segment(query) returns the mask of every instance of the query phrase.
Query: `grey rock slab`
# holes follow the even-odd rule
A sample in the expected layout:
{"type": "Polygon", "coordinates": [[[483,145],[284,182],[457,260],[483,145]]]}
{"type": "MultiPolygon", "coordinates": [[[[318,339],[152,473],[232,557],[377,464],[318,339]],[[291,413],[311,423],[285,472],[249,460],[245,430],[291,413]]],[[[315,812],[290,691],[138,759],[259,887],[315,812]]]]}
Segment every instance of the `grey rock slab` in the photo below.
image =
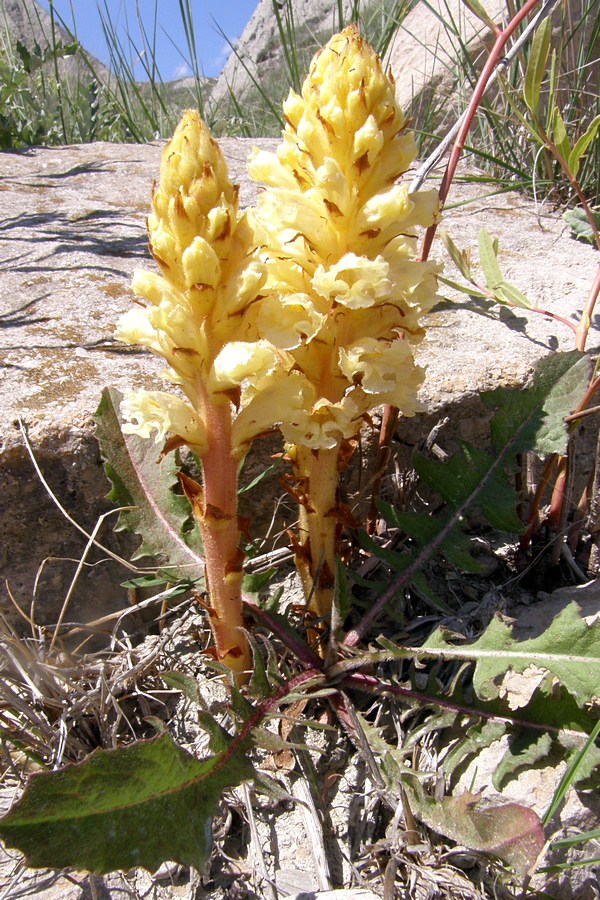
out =
{"type": "MultiPolygon", "coordinates": [[[[443,84],[447,93],[451,93],[456,76],[457,48],[460,44],[467,49],[474,60],[481,54],[486,39],[489,43],[491,29],[471,12],[461,0],[433,0],[426,3],[418,3],[406,16],[397,30],[391,43],[388,60],[396,81],[396,93],[399,103],[405,107],[420,96],[423,91],[434,92],[443,84]],[[453,33],[455,29],[460,38],[453,33]]],[[[507,14],[506,0],[488,0],[484,5],[489,16],[500,25],[507,14]]]]}
{"type": "MultiPolygon", "coordinates": [[[[158,174],[161,145],[116,145],[101,143],[0,154],[0,258],[3,264],[0,297],[0,479],[2,484],[0,522],[0,569],[18,603],[29,608],[40,563],[48,558],[37,584],[36,614],[43,622],[55,619],[87,541],[69,525],[40,485],[16,421],[21,417],[42,471],[65,508],[88,532],[110,506],[103,499],[107,489],[90,421],[104,386],[160,388],[160,363],[144,353],[118,345],[113,338],[114,324],[131,303],[129,284],[134,268],[152,266],[146,246],[145,220],[149,207],[151,184],[158,174]]],[[[427,336],[419,351],[419,360],[429,367],[422,395],[425,413],[401,423],[398,434],[404,444],[412,445],[442,416],[451,416],[445,439],[460,437],[486,444],[489,415],[478,398],[479,390],[526,383],[537,361],[555,349],[572,349],[573,339],[568,327],[526,311],[497,310],[459,298],[459,304],[443,303],[429,318],[427,336]]],[[[588,294],[597,263],[593,248],[572,241],[559,216],[514,193],[487,197],[449,210],[443,223],[460,246],[474,246],[481,225],[500,237],[501,264],[507,276],[541,306],[576,321],[588,294]]],[[[124,601],[119,584],[128,573],[115,564],[101,562],[78,580],[67,619],[101,615],[124,601]]],[[[274,148],[275,140],[225,139],[222,144],[244,204],[253,203],[257,190],[246,175],[245,160],[252,145],[274,148]]],[[[132,542],[112,534],[110,521],[102,526],[101,539],[117,552],[129,553],[132,542]]],[[[483,188],[463,184],[453,193],[453,201],[472,199],[483,188]]],[[[590,334],[589,349],[598,350],[598,329],[590,334]]],[[[13,608],[6,594],[2,601],[6,610],[13,608]]],[[[87,562],[97,562],[104,556],[94,553],[87,562]]]]}

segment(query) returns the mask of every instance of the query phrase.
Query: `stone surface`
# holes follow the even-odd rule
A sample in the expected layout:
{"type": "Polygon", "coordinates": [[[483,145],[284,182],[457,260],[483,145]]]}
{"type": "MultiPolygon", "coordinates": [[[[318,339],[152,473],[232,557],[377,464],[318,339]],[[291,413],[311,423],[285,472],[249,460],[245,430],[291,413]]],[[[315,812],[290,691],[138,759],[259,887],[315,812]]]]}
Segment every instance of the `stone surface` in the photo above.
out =
{"type": "MultiPolygon", "coordinates": [[[[404,107],[420,100],[424,92],[433,95],[443,84],[447,93],[451,93],[456,75],[456,45],[459,39],[448,33],[452,31],[451,23],[460,35],[460,39],[469,50],[471,57],[477,61],[491,33],[489,27],[474,15],[461,0],[432,0],[427,3],[418,3],[404,19],[393,39],[389,53],[389,64],[396,79],[396,92],[399,103],[404,107]]],[[[500,25],[506,16],[507,8],[506,0],[485,0],[483,5],[492,19],[500,25]]]]}
{"type": "MultiPolygon", "coordinates": [[[[87,542],[61,515],[38,481],[16,420],[22,418],[41,468],[64,508],[89,531],[110,506],[102,499],[107,489],[90,421],[103,387],[158,387],[160,363],[138,351],[118,346],[112,336],[117,317],[132,303],[128,286],[133,268],[152,265],[146,249],[145,223],[151,184],[158,171],[160,146],[96,144],[0,154],[0,253],[4,285],[0,301],[0,477],[1,484],[0,549],[2,608],[11,609],[4,580],[21,606],[30,607],[38,567],[47,560],[37,584],[36,613],[42,622],[55,619],[87,542]]],[[[400,425],[399,435],[404,445],[412,446],[444,415],[452,418],[443,436],[447,446],[456,436],[484,444],[488,436],[488,417],[477,392],[507,384],[524,384],[538,359],[556,349],[572,349],[571,330],[556,322],[524,311],[493,310],[468,300],[455,306],[444,302],[430,317],[428,334],[419,354],[429,373],[422,396],[427,412],[400,425]]],[[[501,264],[507,276],[541,306],[575,320],[588,294],[597,263],[592,248],[572,241],[559,216],[515,194],[488,196],[447,212],[444,224],[460,246],[474,246],[481,225],[500,238],[501,264]]],[[[128,573],[115,563],[104,562],[92,568],[74,589],[68,621],[124,604],[121,582],[128,573]]],[[[245,173],[245,159],[252,144],[273,147],[274,141],[227,139],[222,143],[245,205],[257,194],[245,173]]],[[[132,542],[111,535],[111,521],[104,524],[99,538],[119,553],[129,552],[132,542]]],[[[255,518],[259,529],[271,510],[263,493],[255,518]]],[[[452,200],[466,199],[485,189],[459,185],[452,200]]],[[[589,349],[599,348],[597,328],[590,336],[589,349]]],[[[94,552],[89,561],[101,560],[105,554],[94,552]]]]}

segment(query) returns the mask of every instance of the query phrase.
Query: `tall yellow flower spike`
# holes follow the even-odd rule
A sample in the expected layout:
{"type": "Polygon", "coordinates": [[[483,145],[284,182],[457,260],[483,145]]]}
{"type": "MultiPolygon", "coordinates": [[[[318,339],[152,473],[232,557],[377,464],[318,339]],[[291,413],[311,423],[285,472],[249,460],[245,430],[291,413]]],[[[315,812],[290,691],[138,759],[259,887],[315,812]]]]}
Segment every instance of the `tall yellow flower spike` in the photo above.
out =
{"type": "Polygon", "coordinates": [[[253,233],[245,216],[239,215],[237,187],[231,184],[222,152],[197,113],[188,110],[162,156],[159,187],[154,191],[148,226],[151,252],[163,273],[136,272],[132,289],[145,302],[126,314],[118,325],[117,336],[128,343],[143,345],[167,361],[166,378],[180,388],[183,398],[161,391],[129,393],[122,405],[126,430],[147,437],[155,431],[157,442],[168,437],[166,449],[186,442],[202,458],[203,486],[181,478],[203,536],[211,624],[218,658],[236,673],[240,682],[246,679],[252,658],[242,626],[240,529],[237,514],[237,468],[252,438],[271,425],[272,399],[286,370],[281,368],[278,352],[245,323],[243,311],[256,301],[265,278],[264,265],[255,257],[253,233]],[[242,404],[244,412],[236,417],[233,410],[242,404]]]}
{"type": "Polygon", "coordinates": [[[331,39],[314,59],[300,97],[292,91],[284,105],[285,130],[276,154],[256,150],[250,164],[251,177],[267,184],[252,217],[268,272],[264,298],[256,314],[260,335],[292,358],[290,388],[304,398],[304,406],[289,414],[281,426],[295,470],[300,516],[297,562],[315,617],[328,616],[332,605],[337,534],[344,513],[337,499],[338,470],[347,455],[343,444],[357,435],[370,409],[389,402],[406,415],[413,415],[418,407],[416,395],[425,373],[414,362],[411,346],[424,335],[419,319],[436,301],[436,263],[416,261],[417,226],[430,226],[439,214],[437,192],[429,191],[409,195],[407,186],[397,183],[416,157],[416,144],[395,98],[394,85],[372,48],[362,40],[354,25],[331,39]]]}

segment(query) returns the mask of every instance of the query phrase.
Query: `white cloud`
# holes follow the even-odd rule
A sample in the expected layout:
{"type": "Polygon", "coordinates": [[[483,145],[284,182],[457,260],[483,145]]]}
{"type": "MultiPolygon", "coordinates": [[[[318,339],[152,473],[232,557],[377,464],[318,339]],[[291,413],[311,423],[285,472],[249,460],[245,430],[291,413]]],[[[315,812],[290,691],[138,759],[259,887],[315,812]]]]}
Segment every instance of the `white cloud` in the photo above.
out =
{"type": "MultiPolygon", "coordinates": [[[[231,45],[226,42],[221,47],[217,55],[212,58],[210,62],[210,69],[218,74],[220,74],[227,61],[232,50],[231,45]]],[[[231,42],[234,46],[239,39],[239,37],[235,37],[231,42]]]]}
{"type": "Polygon", "coordinates": [[[187,63],[182,63],[176,67],[173,73],[172,77],[174,80],[188,77],[192,75],[192,71],[190,67],[187,63]]]}

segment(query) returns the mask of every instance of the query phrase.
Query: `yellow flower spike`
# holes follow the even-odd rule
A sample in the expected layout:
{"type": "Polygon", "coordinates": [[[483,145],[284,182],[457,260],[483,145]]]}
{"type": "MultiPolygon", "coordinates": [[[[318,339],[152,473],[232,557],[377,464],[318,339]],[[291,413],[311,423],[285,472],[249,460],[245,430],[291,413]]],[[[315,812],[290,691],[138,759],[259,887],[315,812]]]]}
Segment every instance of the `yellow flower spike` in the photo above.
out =
{"type": "Polygon", "coordinates": [[[420,318],[436,302],[436,263],[417,261],[417,228],[438,220],[438,200],[433,190],[409,195],[407,186],[397,183],[416,157],[416,144],[395,96],[394,83],[371,48],[352,25],[331,39],[314,59],[300,96],[292,91],[284,105],[285,129],[277,153],[255,152],[249,164],[251,177],[267,184],[252,215],[268,274],[258,323],[261,333],[289,353],[295,377],[304,379],[303,393],[311,404],[280,425],[285,439],[295,446],[289,449],[298,483],[302,485],[297,560],[312,611],[319,618],[328,616],[331,606],[337,535],[343,514],[336,492],[343,443],[356,436],[372,408],[387,402],[398,406],[404,415],[415,415],[423,372],[414,362],[411,346],[424,336],[420,318]]]}
{"type": "Polygon", "coordinates": [[[197,113],[188,110],[162,155],[159,186],[154,190],[148,226],[151,250],[163,275],[142,271],[135,274],[132,289],[146,303],[125,314],[118,325],[117,336],[128,343],[144,346],[167,362],[166,378],[181,389],[185,399],[162,392],[134,392],[123,400],[124,431],[162,441],[173,435],[188,444],[202,459],[203,486],[182,478],[182,483],[202,532],[211,623],[218,659],[234,671],[240,684],[247,680],[251,667],[251,653],[243,628],[241,593],[242,569],[241,537],[237,511],[237,474],[239,463],[254,436],[266,428],[265,417],[246,416],[236,431],[233,401],[241,398],[251,404],[264,386],[284,377],[291,364],[279,371],[281,353],[259,338],[252,316],[245,314],[257,303],[266,275],[264,264],[256,257],[254,233],[245,216],[238,213],[238,188],[230,183],[224,156],[197,113]]]}

